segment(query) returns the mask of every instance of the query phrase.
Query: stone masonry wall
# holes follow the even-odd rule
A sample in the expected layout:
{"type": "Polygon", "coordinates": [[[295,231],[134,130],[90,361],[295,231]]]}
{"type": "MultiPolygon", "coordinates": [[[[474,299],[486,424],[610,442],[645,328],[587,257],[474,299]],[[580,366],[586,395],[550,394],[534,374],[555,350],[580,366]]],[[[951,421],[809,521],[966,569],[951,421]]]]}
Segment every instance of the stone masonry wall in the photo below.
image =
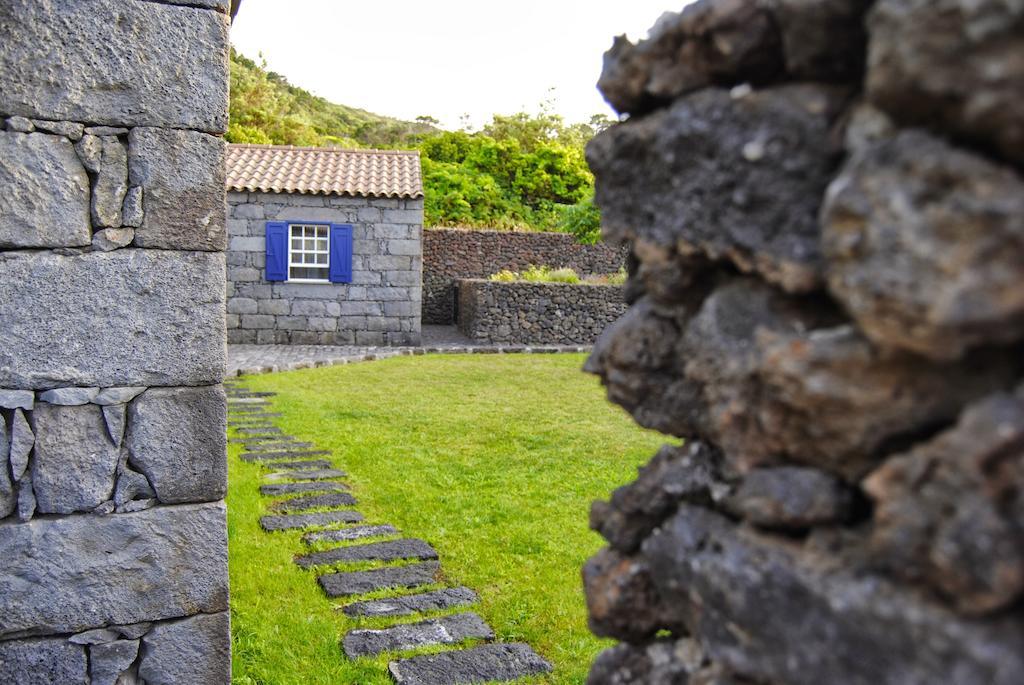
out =
{"type": "Polygon", "coordinates": [[[582,275],[615,273],[625,265],[626,250],[605,244],[581,245],[571,235],[560,233],[515,232],[454,229],[428,229],[423,234],[423,323],[451,325],[457,321],[457,280],[486,278],[504,269],[519,271],[531,266],[570,267],[582,275]]]}
{"type": "Polygon", "coordinates": [[[621,286],[580,284],[517,282],[495,282],[479,279],[463,279],[458,282],[459,298],[459,329],[474,341],[493,344],[544,344],[579,345],[592,344],[604,329],[613,323],[626,309],[621,286]]]}
{"type": "Polygon", "coordinates": [[[423,199],[367,198],[295,194],[230,192],[228,230],[230,237],[228,256],[228,339],[230,343],[263,344],[376,345],[419,345],[421,337],[422,257],[423,199]],[[267,220],[326,221],[353,224],[353,279],[351,284],[316,284],[265,281],[265,226],[267,220]]]}
{"type": "Polygon", "coordinates": [[[227,0],[152,1],[124,0],[6,0],[0,4],[0,280],[0,590],[0,682],[20,684],[228,683],[230,678],[226,518],[225,393],[225,275],[224,133],[227,116],[227,0]]]}
{"type": "Polygon", "coordinates": [[[704,0],[660,19],[649,38],[635,45],[620,37],[606,56],[600,87],[611,103],[630,118],[601,134],[588,148],[607,240],[632,244],[627,313],[600,338],[587,365],[640,424],[686,439],[682,446],[665,446],[633,481],[593,507],[591,523],[610,543],[583,571],[593,631],[623,641],[598,658],[590,684],[1007,684],[1024,679],[1024,180],[1024,4],[962,0],[704,0]]]}

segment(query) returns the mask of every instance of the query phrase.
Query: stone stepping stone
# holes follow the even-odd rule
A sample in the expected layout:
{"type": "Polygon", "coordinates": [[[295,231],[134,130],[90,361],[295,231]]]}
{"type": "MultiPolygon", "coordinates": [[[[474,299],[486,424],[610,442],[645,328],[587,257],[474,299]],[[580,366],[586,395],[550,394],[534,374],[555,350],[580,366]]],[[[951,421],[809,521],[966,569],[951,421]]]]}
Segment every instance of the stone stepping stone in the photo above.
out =
{"type": "Polygon", "coordinates": [[[436,561],[429,561],[414,564],[362,571],[340,572],[323,575],[318,578],[319,583],[330,598],[353,596],[381,590],[397,588],[411,588],[434,583],[440,570],[440,564],[436,561]]]}
{"type": "Polygon", "coordinates": [[[357,523],[365,519],[361,513],[351,510],[336,511],[308,514],[277,515],[261,517],[260,522],[262,528],[267,532],[297,529],[312,526],[322,526],[337,523],[357,523]]]}
{"type": "Polygon", "coordinates": [[[465,587],[458,587],[429,592],[383,599],[354,602],[344,607],[342,612],[351,617],[380,617],[403,616],[471,605],[477,603],[479,599],[475,592],[465,587]]]}
{"type": "Polygon", "coordinates": [[[263,397],[230,397],[226,400],[229,406],[241,406],[243,405],[248,406],[265,406],[269,404],[263,397]]]}
{"type": "Polygon", "coordinates": [[[310,509],[325,507],[351,506],[356,504],[356,499],[350,494],[346,492],[341,492],[299,497],[270,504],[269,510],[279,512],[299,512],[310,509]]]}
{"type": "Polygon", "coordinates": [[[261,433],[274,431],[268,430],[274,428],[271,424],[255,423],[246,422],[244,423],[237,423],[228,421],[227,425],[229,428],[241,432],[250,432],[254,430],[261,433]]]}
{"type": "Polygon", "coordinates": [[[304,535],[301,540],[307,545],[311,545],[317,542],[337,542],[350,541],[372,537],[377,537],[398,534],[399,530],[388,524],[382,525],[365,525],[333,530],[312,532],[304,535]]]}
{"type": "Polygon", "coordinates": [[[283,417],[282,413],[269,412],[255,411],[250,412],[234,413],[233,412],[232,417],[238,419],[265,419],[283,417]]]}
{"type": "Polygon", "coordinates": [[[429,646],[455,644],[471,639],[494,640],[494,632],[477,613],[470,612],[377,630],[367,629],[351,630],[343,639],[342,644],[343,650],[349,658],[371,656],[390,651],[401,651],[429,646]]]}
{"type": "Polygon", "coordinates": [[[273,473],[266,476],[267,480],[287,480],[304,481],[327,480],[335,478],[342,478],[347,476],[346,472],[335,469],[321,469],[323,470],[300,471],[285,471],[273,473]]]}
{"type": "MultiPolygon", "coordinates": [[[[307,450],[315,446],[311,443],[305,442],[299,442],[289,437],[287,440],[282,439],[277,441],[252,443],[247,443],[245,447],[246,452],[253,453],[258,453],[266,451],[270,451],[277,452],[282,451],[286,452],[307,450]]],[[[281,436],[284,438],[289,436],[281,436]]]]}
{"type": "Polygon", "coordinates": [[[438,555],[435,549],[425,541],[417,539],[400,539],[352,546],[340,547],[296,557],[295,563],[303,568],[345,562],[378,561],[390,562],[409,559],[422,560],[436,560],[438,555]]]}
{"type": "Polygon", "coordinates": [[[253,451],[248,450],[242,456],[243,461],[260,461],[291,458],[298,457],[309,457],[330,455],[332,452],[325,450],[293,450],[253,451]]]}
{"type": "Polygon", "coordinates": [[[246,405],[242,406],[232,405],[228,405],[228,412],[229,416],[249,416],[249,415],[266,413],[272,407],[266,403],[262,405],[246,405]]]}
{"type": "Polygon", "coordinates": [[[282,433],[281,429],[271,425],[265,425],[249,428],[244,427],[236,429],[241,433],[250,434],[250,433],[257,434],[278,433],[282,433]]]}
{"type": "Polygon", "coordinates": [[[493,681],[506,682],[533,675],[550,672],[553,667],[525,643],[483,645],[469,649],[413,657],[389,663],[389,670],[397,685],[464,685],[493,681]]]}
{"type": "Polygon", "coordinates": [[[326,492],[343,492],[349,489],[348,485],[338,482],[323,481],[319,482],[310,482],[279,484],[261,486],[260,491],[261,495],[266,496],[277,496],[301,493],[326,492]]]}
{"type": "Polygon", "coordinates": [[[332,467],[332,463],[326,460],[300,460],[298,461],[258,462],[259,466],[264,468],[296,470],[315,470],[328,469],[332,467]]]}
{"type": "Polygon", "coordinates": [[[262,434],[260,435],[247,435],[234,438],[231,438],[231,442],[238,443],[243,443],[248,446],[256,442],[263,441],[279,440],[282,436],[273,434],[262,434]]]}

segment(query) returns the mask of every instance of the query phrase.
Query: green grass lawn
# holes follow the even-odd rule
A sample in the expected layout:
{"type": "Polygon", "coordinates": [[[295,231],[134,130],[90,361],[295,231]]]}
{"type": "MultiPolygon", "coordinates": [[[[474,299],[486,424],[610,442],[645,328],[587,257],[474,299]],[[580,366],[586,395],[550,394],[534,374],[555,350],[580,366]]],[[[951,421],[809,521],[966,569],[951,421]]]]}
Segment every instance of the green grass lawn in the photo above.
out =
{"type": "MultiPolygon", "coordinates": [[[[248,388],[275,391],[274,410],[285,413],[276,423],[287,433],[332,451],[335,464],[351,473],[350,483],[368,523],[392,523],[407,536],[423,538],[438,548],[448,584],[463,584],[479,592],[482,601],[476,608],[503,641],[526,641],[555,665],[551,675],[527,683],[583,684],[591,660],[606,644],[588,633],[580,576],[581,564],[603,544],[587,527],[589,504],[632,478],[665,439],[635,426],[625,413],[607,402],[597,380],[580,372],[584,355],[448,355],[412,357],[247,378],[248,388]]],[[[228,505],[235,683],[365,685],[389,683],[385,657],[348,662],[338,647],[340,637],[352,627],[384,627],[395,619],[351,621],[319,590],[313,571],[301,571],[291,560],[303,548],[299,532],[264,534],[257,525],[269,500],[258,495],[261,469],[238,460],[239,446],[231,445],[228,505]]]]}

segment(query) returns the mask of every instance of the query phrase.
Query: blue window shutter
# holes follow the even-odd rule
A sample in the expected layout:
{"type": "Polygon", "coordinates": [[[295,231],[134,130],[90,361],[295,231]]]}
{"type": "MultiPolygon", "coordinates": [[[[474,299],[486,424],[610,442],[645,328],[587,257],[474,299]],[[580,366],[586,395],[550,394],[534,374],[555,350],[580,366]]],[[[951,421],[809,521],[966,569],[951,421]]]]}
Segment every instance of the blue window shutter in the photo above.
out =
{"type": "Polygon", "coordinates": [[[353,226],[344,224],[330,224],[330,250],[329,281],[336,283],[352,283],[353,226]]]}
{"type": "Polygon", "coordinates": [[[286,222],[266,222],[266,248],[265,277],[267,281],[288,281],[288,228],[286,222]]]}

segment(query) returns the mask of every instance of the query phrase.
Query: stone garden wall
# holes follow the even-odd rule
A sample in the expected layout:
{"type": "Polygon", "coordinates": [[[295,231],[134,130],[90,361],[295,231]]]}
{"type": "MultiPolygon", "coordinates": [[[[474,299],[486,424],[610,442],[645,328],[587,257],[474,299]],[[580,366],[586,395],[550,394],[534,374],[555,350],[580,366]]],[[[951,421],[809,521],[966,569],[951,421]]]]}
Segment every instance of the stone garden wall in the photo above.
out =
{"type": "Polygon", "coordinates": [[[621,286],[580,284],[520,282],[495,282],[479,279],[463,279],[458,282],[459,302],[459,329],[475,342],[493,344],[541,344],[580,345],[592,344],[604,329],[613,323],[626,309],[621,286]]]}
{"type": "Polygon", "coordinates": [[[229,192],[228,303],[228,341],[234,344],[419,345],[421,336],[422,258],[423,199],[368,198],[298,194],[229,192]],[[327,221],[354,225],[352,284],[268,282],[265,277],[265,226],[267,220],[327,221]]]}
{"type": "Polygon", "coordinates": [[[58,683],[228,683],[230,670],[225,495],[226,489],[224,279],[225,226],[223,140],[227,114],[227,1],[5,0],[0,10],[0,208],[0,578],[0,682],[27,685],[58,683]]]}
{"type": "Polygon", "coordinates": [[[428,229],[423,233],[423,323],[452,325],[457,319],[458,280],[486,278],[504,269],[520,271],[530,266],[570,267],[582,275],[615,273],[625,264],[626,250],[604,244],[580,245],[571,234],[445,229],[428,229]]]}
{"type": "Polygon", "coordinates": [[[1024,4],[959,0],[704,0],[660,19],[650,38],[636,45],[620,37],[606,57],[600,88],[617,109],[631,117],[600,135],[588,148],[608,240],[633,244],[627,314],[599,339],[587,366],[639,423],[686,440],[662,449],[633,481],[593,507],[591,524],[610,544],[588,563],[584,573],[592,630],[623,642],[598,658],[590,683],[1018,684],[1024,675],[1024,183],[1024,4]]]}

